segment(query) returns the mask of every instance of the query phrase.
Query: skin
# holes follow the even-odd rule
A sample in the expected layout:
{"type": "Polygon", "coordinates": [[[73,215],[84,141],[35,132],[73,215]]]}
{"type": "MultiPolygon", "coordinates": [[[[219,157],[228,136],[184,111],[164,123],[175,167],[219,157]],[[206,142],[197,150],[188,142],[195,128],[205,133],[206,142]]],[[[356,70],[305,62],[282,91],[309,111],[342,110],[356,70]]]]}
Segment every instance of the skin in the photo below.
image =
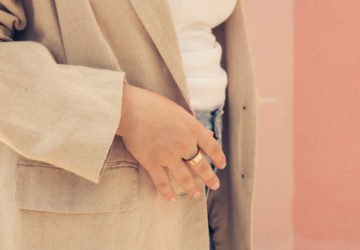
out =
{"type": "MultiPolygon", "coordinates": [[[[183,159],[189,159],[195,156],[197,152],[197,146],[209,157],[217,168],[222,169],[226,167],[226,158],[218,142],[213,138],[212,133],[208,130],[193,116],[180,106],[167,98],[153,92],[126,84],[124,84],[122,106],[122,111],[121,120],[116,134],[122,137],[124,143],[127,148],[138,161],[149,173],[157,189],[164,198],[172,202],[176,200],[176,194],[171,186],[169,177],[165,168],[169,169],[174,178],[188,194],[193,197],[198,197],[200,194],[200,189],[194,181],[188,166],[183,159]]],[[[209,188],[215,190],[219,188],[220,182],[210,165],[204,156],[200,162],[191,167],[209,188]]]]}

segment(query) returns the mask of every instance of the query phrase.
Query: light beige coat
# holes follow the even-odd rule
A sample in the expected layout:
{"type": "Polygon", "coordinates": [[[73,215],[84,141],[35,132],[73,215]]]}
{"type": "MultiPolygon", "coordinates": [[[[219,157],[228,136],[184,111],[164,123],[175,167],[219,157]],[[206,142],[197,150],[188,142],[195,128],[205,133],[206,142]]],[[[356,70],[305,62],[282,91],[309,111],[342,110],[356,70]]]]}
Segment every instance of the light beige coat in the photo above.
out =
{"type": "Polygon", "coordinates": [[[0,250],[129,250],[208,250],[208,213],[210,226],[213,231],[216,250],[251,250],[251,210],[253,190],[257,108],[257,97],[240,1],[229,19],[213,31],[224,48],[223,66],[229,75],[224,121],[224,149],[227,156],[228,167],[219,173],[222,187],[217,191],[211,191],[207,207],[202,180],[195,176],[196,181],[202,188],[202,195],[198,199],[182,196],[183,189],[172,180],[173,186],[178,195],[177,202],[171,203],[162,198],[156,190],[147,172],[126,149],[120,137],[114,136],[121,116],[122,88],[124,82],[156,92],[176,102],[192,114],[186,80],[176,36],[167,0],[0,0],[0,95],[0,250]]]}

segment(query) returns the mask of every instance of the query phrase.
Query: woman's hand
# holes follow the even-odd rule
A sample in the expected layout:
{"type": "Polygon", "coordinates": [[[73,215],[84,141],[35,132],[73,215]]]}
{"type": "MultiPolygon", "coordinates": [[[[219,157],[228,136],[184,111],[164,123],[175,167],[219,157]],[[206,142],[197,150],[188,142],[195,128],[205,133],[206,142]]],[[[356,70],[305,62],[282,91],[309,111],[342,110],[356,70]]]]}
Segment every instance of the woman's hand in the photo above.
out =
{"type": "MultiPolygon", "coordinates": [[[[197,119],[186,111],[180,106],[165,97],[149,91],[126,84],[124,84],[122,111],[121,119],[117,133],[121,136],[125,145],[130,152],[149,173],[154,183],[158,190],[164,198],[170,201],[176,201],[176,195],[170,184],[170,180],[165,168],[169,169],[174,178],[189,195],[197,198],[200,194],[200,189],[194,181],[191,173],[183,159],[189,159],[195,156],[197,152],[197,146],[209,157],[217,168],[222,169],[226,166],[226,161],[225,156],[219,144],[197,119]]],[[[200,162],[191,167],[210,189],[218,189],[220,185],[220,181],[212,169],[206,158],[204,156],[200,162]]]]}

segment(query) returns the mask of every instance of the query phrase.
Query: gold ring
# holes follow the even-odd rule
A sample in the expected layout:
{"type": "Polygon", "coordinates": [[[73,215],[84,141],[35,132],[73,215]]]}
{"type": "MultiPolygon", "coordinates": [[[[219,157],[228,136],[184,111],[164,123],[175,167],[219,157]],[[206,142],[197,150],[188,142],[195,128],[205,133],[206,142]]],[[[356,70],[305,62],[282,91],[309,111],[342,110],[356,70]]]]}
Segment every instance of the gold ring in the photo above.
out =
{"type": "Polygon", "coordinates": [[[198,163],[202,158],[202,152],[198,146],[198,151],[196,155],[190,159],[187,160],[183,159],[187,164],[192,166],[198,163]]]}

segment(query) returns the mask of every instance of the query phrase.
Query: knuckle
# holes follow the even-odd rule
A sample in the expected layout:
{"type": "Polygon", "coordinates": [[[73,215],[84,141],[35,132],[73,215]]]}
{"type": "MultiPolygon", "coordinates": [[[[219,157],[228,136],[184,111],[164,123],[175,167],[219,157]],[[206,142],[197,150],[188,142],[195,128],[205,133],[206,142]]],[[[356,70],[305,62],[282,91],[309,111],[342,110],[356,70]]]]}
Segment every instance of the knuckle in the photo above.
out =
{"type": "Polygon", "coordinates": [[[206,162],[205,162],[201,164],[198,171],[199,173],[203,173],[207,171],[209,168],[209,164],[206,162]]]}
{"type": "Polygon", "coordinates": [[[158,172],[161,165],[160,165],[155,162],[151,161],[147,161],[144,165],[145,169],[149,172],[158,172]]]}
{"type": "Polygon", "coordinates": [[[190,144],[188,140],[183,139],[179,141],[178,146],[179,146],[181,150],[186,151],[190,148],[190,144]]]}
{"type": "Polygon", "coordinates": [[[145,163],[148,167],[149,165],[149,168],[153,169],[157,166],[159,166],[158,161],[158,159],[156,157],[152,156],[151,156],[146,159],[146,163],[145,163]]]}
{"type": "Polygon", "coordinates": [[[152,172],[156,170],[156,165],[151,164],[148,162],[144,164],[144,168],[149,172],[152,172]]]}
{"type": "Polygon", "coordinates": [[[194,118],[194,120],[189,121],[187,128],[187,132],[192,136],[194,136],[198,134],[199,132],[199,121],[194,118]]]}
{"type": "Polygon", "coordinates": [[[167,191],[169,189],[170,185],[168,182],[160,182],[156,184],[157,189],[161,192],[163,193],[167,191]]]}
{"type": "Polygon", "coordinates": [[[222,151],[221,146],[217,143],[213,145],[210,151],[212,155],[217,155],[221,153],[222,151]]]}
{"type": "Polygon", "coordinates": [[[180,183],[184,185],[188,184],[192,182],[192,176],[190,175],[188,175],[184,177],[180,180],[180,183]]]}
{"type": "Polygon", "coordinates": [[[188,129],[190,134],[193,135],[197,135],[199,131],[199,127],[198,127],[197,123],[193,123],[195,124],[191,124],[193,125],[189,127],[191,128],[188,129]]]}

